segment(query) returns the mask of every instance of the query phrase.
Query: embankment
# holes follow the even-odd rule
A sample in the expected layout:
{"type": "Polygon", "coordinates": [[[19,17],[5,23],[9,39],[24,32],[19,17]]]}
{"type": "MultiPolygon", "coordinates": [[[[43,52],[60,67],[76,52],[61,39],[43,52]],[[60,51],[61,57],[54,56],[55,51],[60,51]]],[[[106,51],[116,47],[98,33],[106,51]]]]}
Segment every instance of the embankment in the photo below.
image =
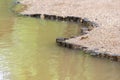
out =
{"type": "MultiPolygon", "coordinates": [[[[120,34],[119,36],[120,30],[120,0],[115,0],[117,1],[111,0],[73,0],[22,0],[21,3],[27,5],[28,7],[29,8],[21,13],[23,15],[31,15],[36,16],[33,14],[37,14],[39,16],[37,16],[38,18],[41,14],[41,17],[43,17],[43,14],[46,19],[45,14],[49,15],[53,15],[57,16],[57,18],[53,16],[54,17],[51,17],[47,16],[48,19],[56,19],[66,21],[67,18],[69,21],[82,22],[87,18],[91,21],[89,22],[94,22],[98,24],[100,26],[96,28],[95,28],[87,33],[87,34],[73,38],[67,39],[64,40],[65,43],[70,44],[79,45],[78,49],[79,48],[81,49],[80,45],[85,47],[85,49],[82,49],[88,53],[90,52],[93,56],[93,52],[96,56],[97,55],[111,59],[116,61],[120,61],[119,59],[120,55],[120,34]],[[74,15],[74,19],[70,19],[73,17],[74,15]],[[79,18],[83,17],[82,18],[82,19],[79,18]],[[76,20],[75,18],[76,16],[76,20]],[[69,17],[71,18],[68,18],[69,17]]],[[[57,40],[58,42],[58,39],[57,40]]]]}

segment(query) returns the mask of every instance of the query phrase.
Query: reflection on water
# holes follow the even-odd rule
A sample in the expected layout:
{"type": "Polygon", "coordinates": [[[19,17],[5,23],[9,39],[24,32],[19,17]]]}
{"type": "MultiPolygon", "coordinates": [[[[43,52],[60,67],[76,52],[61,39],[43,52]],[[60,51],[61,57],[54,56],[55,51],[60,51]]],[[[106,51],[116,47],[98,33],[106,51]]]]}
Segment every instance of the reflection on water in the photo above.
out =
{"type": "Polygon", "coordinates": [[[59,47],[56,45],[55,40],[57,37],[61,37],[63,36],[67,37],[75,35],[79,33],[80,28],[79,26],[78,28],[76,24],[70,24],[63,22],[58,22],[48,21],[37,19],[30,18],[26,17],[16,17],[12,16],[11,12],[9,12],[8,7],[3,7],[5,3],[6,5],[7,6],[10,1],[11,0],[1,0],[0,5],[0,10],[2,10],[2,12],[0,12],[0,80],[119,80],[120,78],[120,64],[116,62],[111,62],[107,60],[105,60],[94,58],[88,55],[83,54],[82,52],[59,47]]]}

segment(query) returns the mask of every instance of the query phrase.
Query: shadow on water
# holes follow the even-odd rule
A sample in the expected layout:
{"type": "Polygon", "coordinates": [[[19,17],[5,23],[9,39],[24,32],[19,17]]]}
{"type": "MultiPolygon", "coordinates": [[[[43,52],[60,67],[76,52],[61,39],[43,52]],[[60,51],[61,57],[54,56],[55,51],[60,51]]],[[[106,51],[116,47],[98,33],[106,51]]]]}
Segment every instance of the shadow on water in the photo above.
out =
{"type": "Polygon", "coordinates": [[[116,62],[109,62],[111,61],[95,58],[94,58],[79,51],[71,50],[64,48],[56,46],[55,39],[58,37],[67,37],[79,34],[79,30],[80,30],[77,24],[69,24],[64,22],[60,22],[48,21],[37,19],[26,17],[16,17],[11,14],[11,12],[9,12],[8,7],[4,6],[5,5],[9,5],[7,4],[11,1],[7,0],[1,0],[0,5],[2,13],[0,11],[0,80],[119,80],[120,78],[120,71],[119,73],[120,68],[120,64],[116,62]]]}

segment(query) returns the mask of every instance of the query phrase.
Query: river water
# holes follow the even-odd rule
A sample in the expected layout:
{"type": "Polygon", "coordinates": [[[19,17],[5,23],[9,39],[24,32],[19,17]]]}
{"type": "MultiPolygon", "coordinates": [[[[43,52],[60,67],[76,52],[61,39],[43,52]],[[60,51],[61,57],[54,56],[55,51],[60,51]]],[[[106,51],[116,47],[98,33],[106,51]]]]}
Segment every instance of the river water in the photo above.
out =
{"type": "Polygon", "coordinates": [[[55,40],[58,37],[68,37],[74,35],[79,34],[79,29],[78,25],[69,23],[52,21],[48,21],[37,19],[26,17],[19,17],[14,15],[10,10],[12,0],[1,0],[0,3],[0,80],[120,80],[120,64],[117,62],[112,62],[108,60],[105,59],[95,58],[85,54],[80,51],[72,50],[68,50],[70,49],[60,47],[56,45],[55,40]]]}

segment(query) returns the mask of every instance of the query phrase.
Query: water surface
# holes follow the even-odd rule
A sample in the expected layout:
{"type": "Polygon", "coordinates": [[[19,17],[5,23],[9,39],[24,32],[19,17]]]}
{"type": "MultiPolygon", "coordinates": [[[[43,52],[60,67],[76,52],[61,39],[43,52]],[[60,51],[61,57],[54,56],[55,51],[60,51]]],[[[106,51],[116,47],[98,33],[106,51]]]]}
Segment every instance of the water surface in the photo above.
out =
{"type": "Polygon", "coordinates": [[[80,51],[71,50],[57,46],[54,40],[58,37],[68,37],[74,35],[79,34],[79,29],[78,25],[74,24],[65,23],[65,22],[48,21],[37,19],[26,17],[17,17],[10,11],[11,3],[12,0],[1,0],[0,3],[0,80],[119,80],[120,78],[120,64],[117,62],[112,62],[108,60],[101,59],[92,57],[83,53],[80,51]]]}

